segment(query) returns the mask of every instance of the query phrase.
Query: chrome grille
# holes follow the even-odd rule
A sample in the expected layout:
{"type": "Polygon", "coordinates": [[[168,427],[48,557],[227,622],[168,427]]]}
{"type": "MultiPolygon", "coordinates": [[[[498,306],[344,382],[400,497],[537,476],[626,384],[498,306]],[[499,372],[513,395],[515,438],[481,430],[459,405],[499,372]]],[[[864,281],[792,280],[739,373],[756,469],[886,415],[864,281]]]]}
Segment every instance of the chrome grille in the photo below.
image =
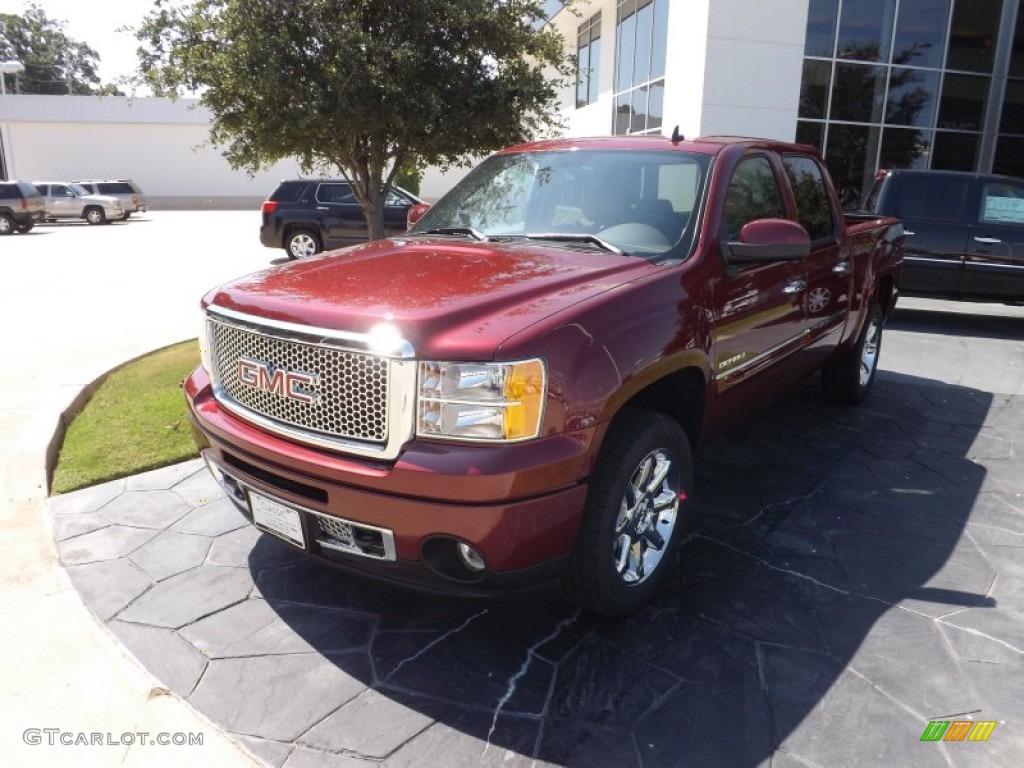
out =
{"type": "Polygon", "coordinates": [[[273,335],[273,329],[251,330],[211,318],[211,346],[218,396],[248,411],[288,427],[333,438],[381,443],[388,439],[389,360],[383,358],[324,344],[310,343],[273,335]],[[239,370],[241,360],[257,364],[269,372],[283,371],[302,374],[316,382],[310,387],[299,388],[301,399],[287,396],[280,388],[251,386],[242,382],[239,370]]]}

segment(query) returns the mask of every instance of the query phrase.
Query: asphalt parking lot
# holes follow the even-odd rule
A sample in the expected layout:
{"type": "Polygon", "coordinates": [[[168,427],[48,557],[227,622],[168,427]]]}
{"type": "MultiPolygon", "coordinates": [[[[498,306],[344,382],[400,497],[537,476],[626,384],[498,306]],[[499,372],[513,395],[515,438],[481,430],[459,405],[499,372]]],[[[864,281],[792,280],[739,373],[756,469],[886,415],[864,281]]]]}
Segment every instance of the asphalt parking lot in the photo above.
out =
{"type": "MultiPolygon", "coordinates": [[[[273,766],[400,765],[1017,766],[1024,744],[1024,564],[1024,309],[906,300],[886,330],[877,386],[866,404],[850,411],[826,404],[813,378],[735,435],[710,447],[699,456],[695,512],[669,587],[650,608],[623,622],[600,621],[565,604],[554,590],[501,603],[441,599],[359,581],[300,559],[280,543],[249,528],[195,461],[59,498],[48,505],[60,563],[87,607],[159,680],[264,762],[273,766]],[[931,720],[995,722],[986,742],[924,742],[920,737],[931,720]]],[[[9,327],[24,328],[0,356],[7,369],[28,373],[3,385],[0,423],[27,431],[35,403],[55,401],[121,360],[191,335],[196,300],[212,284],[280,257],[256,241],[256,213],[175,213],[108,227],[46,228],[0,241],[13,280],[0,289],[0,312],[9,327]]],[[[17,489],[15,456],[5,456],[6,486],[17,489]]]]}

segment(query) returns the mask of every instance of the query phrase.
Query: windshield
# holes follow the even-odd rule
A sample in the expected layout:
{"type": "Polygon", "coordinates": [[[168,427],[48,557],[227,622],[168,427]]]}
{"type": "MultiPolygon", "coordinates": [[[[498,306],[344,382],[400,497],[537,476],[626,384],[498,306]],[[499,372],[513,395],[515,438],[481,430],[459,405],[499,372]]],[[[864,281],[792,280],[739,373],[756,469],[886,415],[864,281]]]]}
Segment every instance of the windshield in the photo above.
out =
{"type": "Polygon", "coordinates": [[[442,234],[493,240],[528,239],[649,256],[665,253],[681,242],[692,239],[691,215],[699,204],[710,158],[680,151],[583,149],[495,155],[484,161],[449,192],[412,227],[410,234],[442,234]]]}
{"type": "Polygon", "coordinates": [[[78,196],[83,196],[91,194],[87,189],[76,183],[73,183],[69,185],[74,191],[78,196]]]}

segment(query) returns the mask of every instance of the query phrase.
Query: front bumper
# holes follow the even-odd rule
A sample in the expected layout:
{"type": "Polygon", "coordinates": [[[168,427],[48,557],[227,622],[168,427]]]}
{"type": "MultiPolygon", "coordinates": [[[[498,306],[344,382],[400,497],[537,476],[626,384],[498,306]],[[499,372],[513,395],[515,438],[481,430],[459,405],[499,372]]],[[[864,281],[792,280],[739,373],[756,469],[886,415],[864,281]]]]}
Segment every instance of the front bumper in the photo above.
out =
{"type": "Polygon", "coordinates": [[[249,494],[253,492],[299,512],[306,554],[375,576],[437,590],[460,592],[483,592],[520,587],[557,577],[574,543],[585,502],[593,432],[544,438],[523,445],[485,446],[412,441],[394,463],[346,457],[294,443],[256,428],[221,407],[213,397],[206,373],[199,368],[186,382],[185,388],[191,416],[210,468],[233,479],[243,492],[225,489],[242,512],[252,519],[249,494]],[[321,543],[320,517],[387,533],[395,558],[387,559],[341,551],[321,543]],[[487,567],[476,573],[457,560],[456,545],[463,541],[479,551],[487,567]]]}

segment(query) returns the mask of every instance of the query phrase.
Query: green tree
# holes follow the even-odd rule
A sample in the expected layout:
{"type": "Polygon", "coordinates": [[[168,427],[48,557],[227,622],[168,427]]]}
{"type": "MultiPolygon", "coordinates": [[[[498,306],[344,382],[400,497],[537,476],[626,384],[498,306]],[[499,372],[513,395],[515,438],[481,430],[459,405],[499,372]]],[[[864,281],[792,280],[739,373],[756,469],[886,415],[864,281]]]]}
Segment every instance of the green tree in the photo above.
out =
{"type": "Polygon", "coordinates": [[[120,91],[113,85],[102,85],[96,69],[100,58],[95,50],[86,44],[69,38],[64,31],[66,22],[49,18],[37,4],[29,3],[23,15],[0,14],[0,57],[22,61],[26,70],[17,77],[16,90],[24,94],[81,94],[120,95],[120,91]]]}
{"type": "Polygon", "coordinates": [[[222,148],[232,166],[254,172],[281,159],[297,157],[305,171],[339,169],[352,181],[372,238],[383,236],[383,202],[396,173],[429,165],[445,167],[458,164],[468,155],[477,155],[529,139],[556,126],[556,103],[572,67],[560,36],[544,24],[543,0],[268,0],[192,0],[184,5],[158,0],[139,28],[141,74],[154,93],[170,96],[193,91],[212,112],[211,141],[222,148]]]}

